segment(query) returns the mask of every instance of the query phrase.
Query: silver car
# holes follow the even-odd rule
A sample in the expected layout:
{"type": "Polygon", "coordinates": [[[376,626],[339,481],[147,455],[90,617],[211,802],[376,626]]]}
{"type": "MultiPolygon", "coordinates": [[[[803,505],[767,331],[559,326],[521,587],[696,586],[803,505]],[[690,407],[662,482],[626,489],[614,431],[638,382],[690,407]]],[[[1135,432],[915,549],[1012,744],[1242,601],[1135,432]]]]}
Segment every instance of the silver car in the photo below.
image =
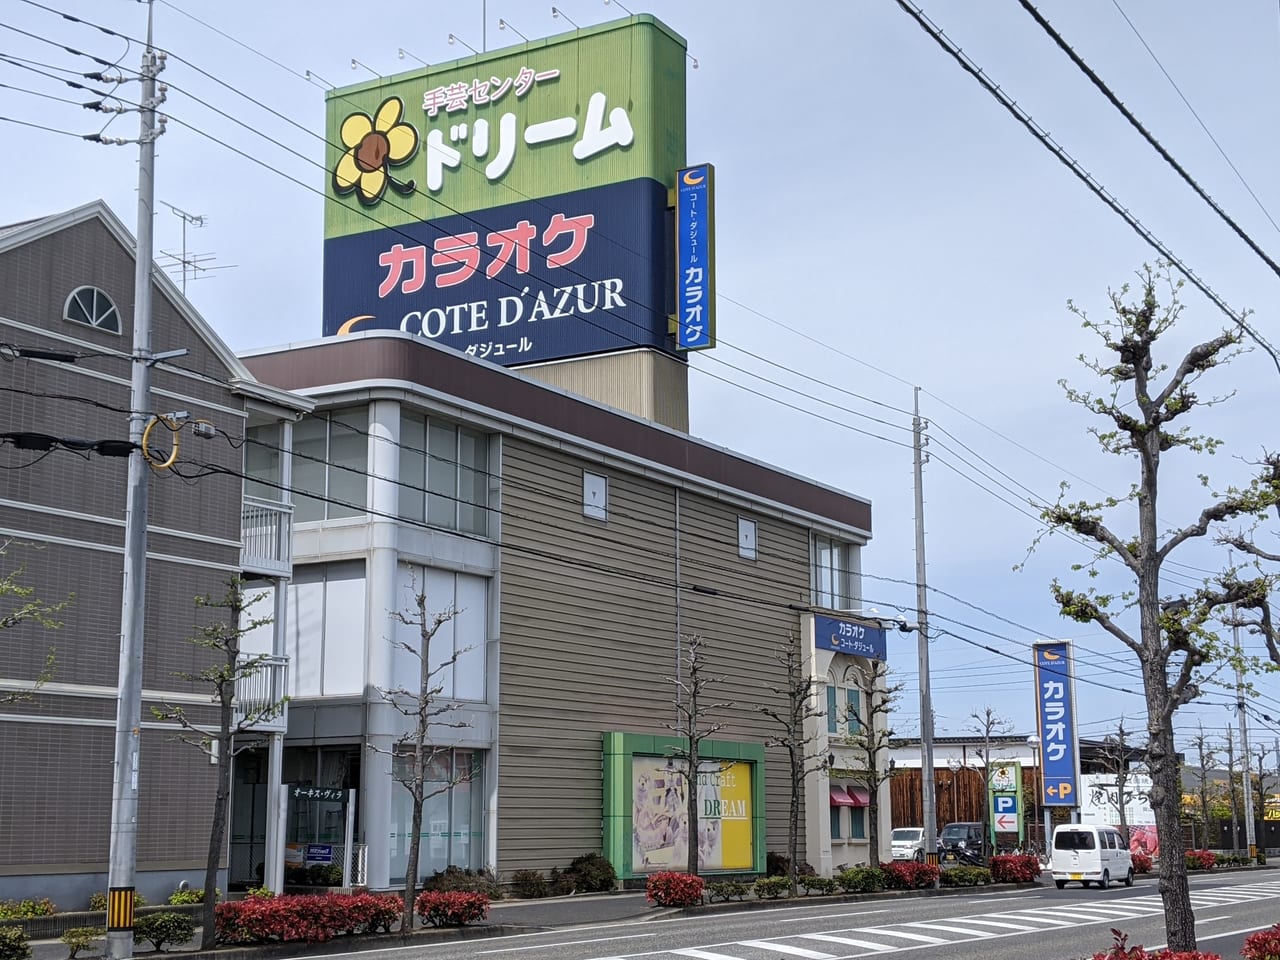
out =
{"type": "Polygon", "coordinates": [[[891,843],[892,859],[897,860],[914,860],[920,862],[924,861],[923,840],[923,827],[906,827],[892,830],[891,843]]]}

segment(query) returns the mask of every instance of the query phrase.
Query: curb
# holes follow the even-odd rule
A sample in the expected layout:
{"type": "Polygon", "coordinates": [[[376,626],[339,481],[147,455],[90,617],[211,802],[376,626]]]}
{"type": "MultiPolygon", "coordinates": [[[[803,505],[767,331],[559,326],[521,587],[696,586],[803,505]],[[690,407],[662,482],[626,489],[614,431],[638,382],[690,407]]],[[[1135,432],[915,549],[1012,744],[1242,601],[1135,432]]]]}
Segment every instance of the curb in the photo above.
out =
{"type": "Polygon", "coordinates": [[[995,883],[961,887],[925,888],[910,890],[890,890],[873,893],[822,895],[802,895],[796,898],[756,899],[703,904],[682,908],[674,908],[673,912],[691,915],[710,914],[743,910],[763,910],[812,904],[872,902],[921,897],[934,897],[958,895],[971,896],[978,891],[1001,891],[1035,889],[1045,886],[1036,880],[1016,883],[995,883]]]}

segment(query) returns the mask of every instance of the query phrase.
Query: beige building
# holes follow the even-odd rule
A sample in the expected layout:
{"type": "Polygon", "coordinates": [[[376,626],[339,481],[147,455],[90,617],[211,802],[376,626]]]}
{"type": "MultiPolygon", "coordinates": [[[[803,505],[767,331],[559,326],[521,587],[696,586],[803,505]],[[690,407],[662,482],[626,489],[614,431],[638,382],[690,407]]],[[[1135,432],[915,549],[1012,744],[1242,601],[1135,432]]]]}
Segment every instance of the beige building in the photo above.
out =
{"type": "MultiPolygon", "coordinates": [[[[862,546],[871,535],[870,503],[515,373],[398,333],[370,333],[244,354],[243,362],[259,379],[309,398],[317,410],[293,427],[294,565],[287,643],[295,667],[284,766],[289,782],[358,793],[358,836],[367,846],[367,880],[376,888],[402,881],[408,846],[408,792],[391,777],[395,744],[410,726],[380,691],[417,683],[417,662],[391,642],[415,638],[397,618],[423,585],[432,612],[452,605],[458,612],[433,642],[433,659],[457,657],[442,675],[441,697],[455,708],[434,736],[455,750],[440,772],[442,783],[476,772],[427,802],[422,852],[424,874],[451,864],[499,871],[563,867],[576,855],[600,849],[606,802],[601,739],[612,732],[670,738],[682,637],[696,633],[712,641],[710,671],[725,676],[714,697],[734,704],[716,716],[718,741],[759,748],[778,732],[756,707],[781,704],[778,647],[819,608],[856,608],[862,546]]],[[[755,790],[756,847],[785,850],[789,781],[782,750],[766,747],[755,790]]],[[[861,828],[843,808],[845,834],[837,840],[839,863],[867,860],[861,828]]],[[[821,813],[816,834],[811,802],[807,840],[811,848],[834,822],[821,813]]],[[[294,831],[295,843],[333,843],[337,835],[294,831]]],[[[827,796],[826,780],[814,775],[808,790],[827,796]]],[[[620,874],[642,872],[638,863],[616,862],[620,874]]],[[[343,820],[336,807],[328,813],[331,828],[343,820]]]]}

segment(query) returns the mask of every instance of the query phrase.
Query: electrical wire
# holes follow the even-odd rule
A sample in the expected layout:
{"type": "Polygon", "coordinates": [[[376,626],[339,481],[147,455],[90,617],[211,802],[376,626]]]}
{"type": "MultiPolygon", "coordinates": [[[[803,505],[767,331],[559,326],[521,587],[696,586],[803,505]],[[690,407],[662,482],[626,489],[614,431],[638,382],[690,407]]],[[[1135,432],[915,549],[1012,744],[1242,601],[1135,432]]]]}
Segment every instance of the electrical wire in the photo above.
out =
{"type": "Polygon", "coordinates": [[[1243,332],[1270,356],[1276,368],[1280,373],[1280,353],[1248,324],[1244,317],[1233,310],[1215,291],[1178,257],[1088,172],[997,84],[915,5],[905,0],[896,0],[900,8],[910,15],[924,31],[990,94],[1049,151],[1167,262],[1176,269],[1203,294],[1243,332]]]}
{"type": "MultiPolygon", "coordinates": [[[[1029,0],[1018,0],[1023,8],[1103,95],[1176,173],[1271,270],[1279,278],[1280,267],[1234,219],[1219,205],[1122,102],[1109,87],[1052,26],[1029,0]]],[[[1257,198],[1250,189],[1250,194],[1257,198]]]]}
{"type": "Polygon", "coordinates": [[[1265,206],[1196,111],[1131,19],[1116,0],[1112,0],[1115,7],[1177,94],[1192,115],[1269,222],[1279,231],[1280,228],[1265,206]]]}

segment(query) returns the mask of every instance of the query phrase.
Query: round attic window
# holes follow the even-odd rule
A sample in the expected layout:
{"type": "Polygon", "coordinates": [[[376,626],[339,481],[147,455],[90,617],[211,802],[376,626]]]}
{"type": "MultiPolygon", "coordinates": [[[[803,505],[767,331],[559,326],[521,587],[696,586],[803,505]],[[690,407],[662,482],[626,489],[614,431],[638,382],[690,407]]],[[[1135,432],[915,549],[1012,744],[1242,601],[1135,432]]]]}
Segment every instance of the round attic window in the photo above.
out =
{"type": "Polygon", "coordinates": [[[68,297],[64,309],[64,320],[87,325],[99,329],[119,334],[121,330],[120,318],[116,306],[107,294],[98,288],[90,286],[82,286],[73,291],[68,297]]]}

